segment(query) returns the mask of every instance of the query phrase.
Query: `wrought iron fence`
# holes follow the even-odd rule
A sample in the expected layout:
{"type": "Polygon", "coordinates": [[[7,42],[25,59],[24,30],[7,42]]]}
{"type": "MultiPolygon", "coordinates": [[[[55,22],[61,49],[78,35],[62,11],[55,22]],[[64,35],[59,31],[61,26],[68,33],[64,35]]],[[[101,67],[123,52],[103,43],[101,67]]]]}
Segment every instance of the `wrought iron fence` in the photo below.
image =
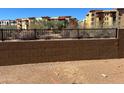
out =
{"type": "Polygon", "coordinates": [[[117,29],[113,28],[107,28],[103,29],[99,28],[101,29],[27,29],[29,30],[25,29],[20,29],[22,30],[16,29],[0,29],[0,39],[1,41],[10,40],[30,40],[43,39],[47,40],[45,39],[69,39],[67,38],[72,39],[76,39],[91,38],[117,38],[117,29]]]}

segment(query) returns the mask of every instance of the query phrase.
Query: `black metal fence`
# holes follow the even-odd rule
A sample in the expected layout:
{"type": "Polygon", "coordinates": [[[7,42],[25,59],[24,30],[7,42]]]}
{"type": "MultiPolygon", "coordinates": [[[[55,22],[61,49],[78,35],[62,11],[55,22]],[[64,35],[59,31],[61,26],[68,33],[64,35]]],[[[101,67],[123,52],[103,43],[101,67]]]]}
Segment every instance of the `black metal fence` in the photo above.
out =
{"type": "Polygon", "coordinates": [[[76,39],[91,38],[117,38],[117,29],[113,28],[109,28],[103,29],[99,28],[101,29],[27,29],[29,30],[25,29],[20,29],[22,30],[16,29],[0,29],[0,39],[1,41],[10,40],[30,40],[43,39],[47,40],[45,39],[76,39]]]}

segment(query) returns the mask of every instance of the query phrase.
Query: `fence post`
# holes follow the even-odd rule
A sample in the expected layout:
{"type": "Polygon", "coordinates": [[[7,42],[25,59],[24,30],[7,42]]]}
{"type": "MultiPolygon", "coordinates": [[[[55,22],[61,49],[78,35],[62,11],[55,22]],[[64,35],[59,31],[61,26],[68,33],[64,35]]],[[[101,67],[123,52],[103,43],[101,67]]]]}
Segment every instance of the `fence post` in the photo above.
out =
{"type": "Polygon", "coordinates": [[[1,40],[4,41],[4,36],[3,29],[1,29],[1,40]]]}
{"type": "Polygon", "coordinates": [[[36,29],[34,29],[34,38],[37,39],[37,36],[36,29]]]}
{"type": "Polygon", "coordinates": [[[79,29],[77,29],[77,38],[80,39],[80,36],[79,29]]]}
{"type": "Polygon", "coordinates": [[[119,32],[117,28],[116,29],[116,36],[114,37],[118,38],[118,34],[119,32]]]}

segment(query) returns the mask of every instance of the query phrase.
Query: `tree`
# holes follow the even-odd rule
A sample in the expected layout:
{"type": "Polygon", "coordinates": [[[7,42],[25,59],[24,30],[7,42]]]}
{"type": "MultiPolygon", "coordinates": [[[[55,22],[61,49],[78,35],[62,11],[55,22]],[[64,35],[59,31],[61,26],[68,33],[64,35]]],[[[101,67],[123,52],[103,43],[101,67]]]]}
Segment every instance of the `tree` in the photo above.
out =
{"type": "Polygon", "coordinates": [[[32,29],[52,29],[50,28],[55,29],[61,29],[66,28],[68,24],[67,21],[63,20],[65,21],[52,20],[48,21],[42,20],[33,20],[30,24],[29,28],[32,29]]]}
{"type": "Polygon", "coordinates": [[[33,20],[30,24],[29,28],[32,29],[44,29],[45,27],[45,21],[39,20],[33,20]]]}

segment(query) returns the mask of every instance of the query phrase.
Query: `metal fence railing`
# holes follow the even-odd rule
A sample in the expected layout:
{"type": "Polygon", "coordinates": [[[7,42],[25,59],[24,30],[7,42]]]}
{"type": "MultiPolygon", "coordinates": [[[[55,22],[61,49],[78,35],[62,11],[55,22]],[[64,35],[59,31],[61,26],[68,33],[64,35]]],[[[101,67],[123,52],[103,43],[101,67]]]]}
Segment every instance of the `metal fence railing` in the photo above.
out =
{"type": "Polygon", "coordinates": [[[74,39],[78,38],[76,39],[91,38],[117,38],[117,29],[113,28],[107,28],[109,29],[105,28],[107,29],[27,29],[29,30],[24,29],[18,30],[20,29],[0,29],[0,39],[1,41],[10,40],[29,40],[44,39],[67,39],[69,38],[74,39]]]}

